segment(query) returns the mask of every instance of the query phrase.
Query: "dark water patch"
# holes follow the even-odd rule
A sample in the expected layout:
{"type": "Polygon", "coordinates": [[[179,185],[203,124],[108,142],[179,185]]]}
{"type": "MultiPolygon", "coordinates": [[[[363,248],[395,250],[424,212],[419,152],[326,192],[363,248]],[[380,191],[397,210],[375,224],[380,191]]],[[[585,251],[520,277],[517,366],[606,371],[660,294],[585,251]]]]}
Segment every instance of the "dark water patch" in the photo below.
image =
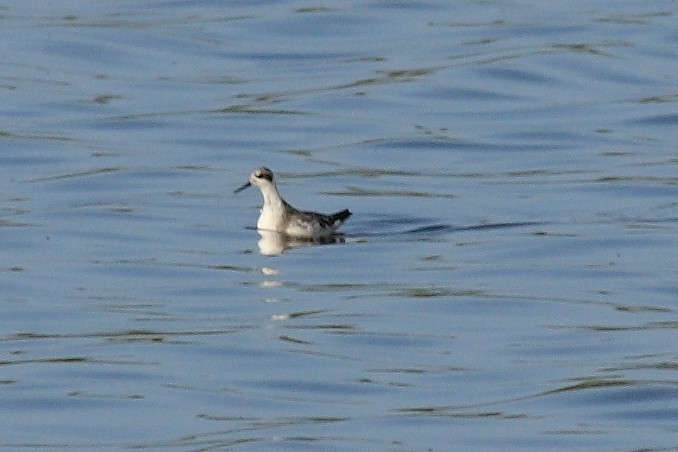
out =
{"type": "Polygon", "coordinates": [[[664,95],[655,95],[646,97],[642,97],[628,100],[628,102],[640,104],[663,104],[676,102],[678,99],[678,94],[666,94],[664,95]]]}
{"type": "Polygon", "coordinates": [[[405,216],[399,217],[388,216],[383,218],[376,218],[348,226],[345,236],[350,238],[369,237],[385,237],[402,235],[406,236],[447,234],[455,232],[472,231],[496,230],[549,225],[549,223],[541,222],[512,222],[488,223],[466,226],[455,226],[450,224],[440,223],[430,224],[431,220],[426,218],[410,217],[405,216]]]}
{"type": "Polygon", "coordinates": [[[265,381],[258,381],[257,386],[261,388],[265,388],[274,390],[279,394],[289,393],[296,394],[296,397],[306,397],[310,395],[315,395],[323,399],[328,400],[332,397],[342,396],[345,397],[352,397],[359,394],[368,394],[383,391],[386,389],[380,389],[376,386],[367,384],[360,382],[343,382],[338,381],[330,382],[325,382],[310,380],[305,381],[301,380],[268,379],[265,381]]]}
{"type": "Polygon", "coordinates": [[[425,99],[429,99],[439,101],[442,99],[447,99],[451,101],[459,100],[470,101],[488,102],[509,101],[514,101],[525,98],[516,93],[506,93],[498,91],[493,91],[480,89],[462,88],[460,87],[456,88],[441,86],[416,93],[416,95],[425,99]]]}
{"type": "Polygon", "coordinates": [[[465,28],[493,27],[501,27],[506,25],[506,21],[499,19],[495,20],[487,21],[454,21],[432,20],[428,23],[428,26],[433,27],[465,28]]]}
{"type": "MultiPolygon", "coordinates": [[[[302,177],[323,178],[335,176],[359,176],[365,178],[374,178],[387,176],[396,177],[413,177],[420,176],[421,172],[404,169],[394,169],[374,167],[359,167],[361,166],[342,169],[338,169],[331,171],[288,174],[289,177],[302,177]]],[[[382,140],[375,140],[369,142],[376,142],[382,140]]],[[[285,171],[280,174],[285,174],[285,171]]]]}
{"type": "Polygon", "coordinates": [[[509,222],[505,223],[489,223],[462,227],[443,224],[428,225],[426,226],[418,227],[401,232],[401,234],[411,235],[426,234],[432,234],[467,231],[476,231],[493,230],[517,228],[532,226],[542,226],[548,223],[534,222],[509,222]]]}
{"type": "Polygon", "coordinates": [[[117,172],[122,170],[122,168],[114,167],[103,167],[87,170],[82,170],[72,173],[52,175],[34,179],[27,181],[36,183],[41,182],[57,181],[61,180],[76,179],[84,177],[93,176],[112,173],[117,172]]]}
{"type": "Polygon", "coordinates": [[[426,287],[412,288],[413,287],[391,293],[389,296],[419,299],[442,297],[465,296],[469,294],[465,291],[455,291],[447,288],[433,287],[426,287]]]}
{"type": "Polygon", "coordinates": [[[303,311],[293,312],[286,314],[284,318],[285,320],[294,319],[300,319],[310,317],[314,317],[320,315],[328,314],[329,312],[325,310],[309,310],[303,311]]]}
{"type": "MultiPolygon", "coordinates": [[[[434,151],[447,150],[451,152],[468,151],[480,151],[490,153],[499,153],[550,152],[561,149],[571,149],[572,143],[564,143],[557,138],[558,131],[554,137],[546,141],[538,136],[532,141],[522,141],[517,143],[513,140],[494,142],[486,142],[472,141],[451,137],[437,137],[429,139],[424,139],[419,137],[382,140],[371,143],[368,146],[377,149],[387,149],[393,152],[400,150],[425,150],[434,151]]],[[[514,133],[504,135],[505,140],[514,138],[514,133]]],[[[538,135],[550,136],[550,133],[539,132],[538,135]]],[[[581,135],[577,135],[576,140],[582,142],[581,135]]],[[[522,134],[523,138],[528,135],[522,134]]]]}
{"type": "Polygon", "coordinates": [[[454,230],[463,231],[488,230],[525,227],[532,226],[542,226],[547,225],[550,223],[540,222],[508,222],[504,223],[492,223],[482,224],[464,227],[458,227],[454,230]]]}
{"type": "Polygon", "coordinates": [[[353,292],[351,291],[361,292],[372,288],[377,289],[381,286],[374,284],[348,283],[310,284],[289,283],[289,282],[284,285],[290,287],[294,287],[303,292],[319,292],[323,293],[340,292],[353,292]]]}
{"type": "Polygon", "coordinates": [[[539,72],[525,69],[494,67],[483,67],[479,68],[475,68],[480,76],[486,76],[500,80],[514,81],[528,83],[549,85],[553,83],[553,79],[539,72]]]}
{"type": "Polygon", "coordinates": [[[407,69],[384,71],[377,71],[377,75],[375,77],[363,78],[349,83],[337,85],[330,88],[333,90],[341,90],[389,84],[394,83],[409,82],[417,80],[419,78],[430,75],[442,69],[438,67],[433,67],[429,68],[407,69]]]}
{"type": "Polygon", "coordinates": [[[394,410],[395,414],[404,416],[427,417],[441,417],[457,419],[479,419],[494,418],[508,420],[528,418],[528,415],[523,413],[509,413],[501,411],[464,409],[457,408],[430,406],[423,406],[421,407],[407,407],[394,410]]]}
{"type": "Polygon", "coordinates": [[[147,117],[145,119],[140,115],[126,115],[120,117],[97,120],[90,121],[89,125],[92,129],[101,130],[136,130],[167,129],[173,126],[168,122],[163,122],[156,119],[156,120],[147,119],[148,115],[143,115],[147,117]]]}
{"type": "MultiPolygon", "coordinates": [[[[71,142],[76,141],[73,137],[46,132],[42,133],[38,132],[24,133],[20,132],[0,131],[0,138],[12,140],[12,139],[21,140],[36,140],[48,142],[71,142]]],[[[48,164],[52,161],[59,161],[57,160],[50,160],[49,157],[41,156],[40,158],[44,159],[48,164]]],[[[3,156],[0,159],[6,159],[8,158],[3,156]]]]}
{"type": "Polygon", "coordinates": [[[635,384],[636,381],[624,379],[589,377],[591,378],[586,378],[576,383],[568,385],[542,393],[540,395],[548,395],[566,392],[576,392],[602,388],[625,387],[631,386],[635,384]]]}
{"type": "Polygon", "coordinates": [[[313,342],[296,338],[292,337],[288,335],[281,335],[277,338],[283,342],[287,342],[298,345],[309,345],[313,344],[313,342]]]}
{"type": "Polygon", "coordinates": [[[670,113],[665,114],[651,115],[636,119],[626,121],[625,123],[631,125],[661,126],[674,126],[678,125],[678,114],[670,113]]]}
{"type": "MultiPolygon", "coordinates": [[[[87,363],[105,363],[102,361],[87,357],[57,357],[53,358],[33,359],[24,359],[4,360],[0,361],[0,366],[26,364],[54,364],[87,363]]],[[[111,364],[113,363],[120,364],[120,362],[112,362],[105,362],[111,364]]]]}
{"type": "Polygon", "coordinates": [[[465,141],[461,139],[447,138],[425,139],[416,137],[414,138],[392,139],[371,143],[369,147],[378,148],[386,148],[394,150],[401,149],[411,149],[434,150],[439,149],[472,150],[477,150],[487,148],[482,144],[465,141]]]}
{"type": "Polygon", "coordinates": [[[606,14],[601,11],[602,17],[596,18],[594,22],[603,23],[608,23],[622,25],[638,25],[643,26],[648,25],[654,22],[653,19],[669,17],[673,15],[673,13],[669,11],[655,11],[657,12],[641,13],[613,14],[606,14]]]}
{"type": "Polygon", "coordinates": [[[38,225],[34,223],[22,222],[12,221],[2,219],[4,220],[0,220],[0,228],[18,228],[33,227],[38,226],[38,225]]]}
{"type": "Polygon", "coordinates": [[[259,61],[293,62],[306,61],[304,62],[343,59],[349,58],[352,54],[344,53],[303,51],[298,52],[287,50],[289,51],[263,52],[241,52],[243,51],[228,52],[227,55],[232,58],[239,59],[259,61]]]}
{"type": "Polygon", "coordinates": [[[678,371],[678,362],[672,361],[657,361],[644,364],[636,364],[618,367],[612,367],[604,370],[607,372],[617,372],[633,370],[657,370],[678,371]]]}
{"type": "MultiPolygon", "coordinates": [[[[441,336],[426,332],[421,332],[417,334],[404,334],[389,332],[380,332],[354,331],[350,333],[342,336],[343,342],[352,344],[356,346],[374,348],[375,347],[386,350],[393,348],[402,351],[410,351],[414,349],[424,350],[429,346],[441,340],[441,336]]],[[[454,340],[454,336],[451,333],[442,339],[450,341],[454,340]]]]}
{"type": "Polygon", "coordinates": [[[551,48],[558,50],[563,50],[567,52],[575,53],[588,54],[596,56],[610,57],[613,53],[602,50],[609,47],[613,48],[623,46],[630,46],[630,44],[619,42],[621,43],[615,43],[593,44],[577,42],[578,43],[560,43],[552,44],[551,48]]]}
{"type": "Polygon", "coordinates": [[[643,305],[639,306],[635,305],[619,305],[614,308],[620,312],[635,313],[670,313],[674,311],[673,309],[665,307],[653,306],[643,305]]]}
{"type": "MultiPolygon", "coordinates": [[[[274,418],[263,416],[250,420],[232,420],[227,417],[222,421],[227,427],[222,430],[205,432],[201,428],[199,433],[194,434],[181,438],[158,442],[125,443],[117,447],[136,449],[168,449],[177,448],[198,451],[206,451],[248,447],[253,447],[260,450],[332,450],[338,447],[344,448],[346,444],[359,444],[372,445],[371,441],[362,440],[354,435],[338,436],[340,435],[284,434],[280,433],[290,430],[295,431],[303,427],[307,429],[314,428],[318,423],[320,428],[324,423],[322,416],[317,423],[310,420],[300,424],[286,417],[274,418]]],[[[218,416],[201,418],[201,420],[217,421],[221,418],[218,416]]]]}
{"type": "Polygon", "coordinates": [[[303,115],[308,114],[299,110],[267,108],[250,105],[237,104],[235,105],[231,105],[213,111],[213,113],[226,114],[244,114],[281,115],[303,115]]]}
{"type": "Polygon", "coordinates": [[[217,336],[234,333],[242,329],[238,327],[232,328],[199,331],[195,330],[187,330],[183,331],[175,330],[144,330],[106,331],[86,333],[53,334],[30,332],[15,333],[4,337],[0,340],[2,342],[30,341],[37,340],[56,339],[60,340],[81,339],[85,338],[94,339],[101,338],[106,340],[124,342],[150,342],[157,343],[168,342],[167,338],[195,337],[206,336],[217,336]]]}
{"type": "Polygon", "coordinates": [[[564,328],[603,333],[629,332],[638,331],[652,331],[671,330],[678,329],[678,321],[658,321],[656,322],[648,322],[643,324],[629,325],[583,325],[571,327],[562,327],[564,328]]]}
{"type": "Polygon", "coordinates": [[[338,196],[353,196],[376,197],[392,197],[415,198],[439,198],[454,199],[456,196],[449,194],[441,194],[409,190],[384,190],[368,189],[352,186],[348,186],[344,189],[339,191],[326,191],[322,193],[324,194],[338,196]]]}
{"type": "Polygon", "coordinates": [[[454,230],[460,230],[449,225],[443,224],[437,224],[435,225],[430,225],[418,227],[401,232],[401,234],[412,234],[416,235],[421,234],[433,234],[446,232],[450,232],[454,230]]]}
{"type": "Polygon", "coordinates": [[[300,330],[318,330],[327,332],[335,334],[352,334],[355,329],[354,325],[347,324],[333,323],[317,323],[319,324],[296,325],[292,326],[288,326],[288,328],[300,330]]]}

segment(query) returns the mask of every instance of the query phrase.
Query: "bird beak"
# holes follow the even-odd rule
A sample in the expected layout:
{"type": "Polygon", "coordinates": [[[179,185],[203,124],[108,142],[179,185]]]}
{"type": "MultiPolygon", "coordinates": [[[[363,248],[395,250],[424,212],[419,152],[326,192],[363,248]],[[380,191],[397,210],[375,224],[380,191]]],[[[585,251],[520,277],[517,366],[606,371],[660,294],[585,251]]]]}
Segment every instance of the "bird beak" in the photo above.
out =
{"type": "Polygon", "coordinates": [[[243,190],[251,186],[251,184],[249,181],[242,186],[238,188],[234,191],[234,193],[238,193],[243,190]]]}

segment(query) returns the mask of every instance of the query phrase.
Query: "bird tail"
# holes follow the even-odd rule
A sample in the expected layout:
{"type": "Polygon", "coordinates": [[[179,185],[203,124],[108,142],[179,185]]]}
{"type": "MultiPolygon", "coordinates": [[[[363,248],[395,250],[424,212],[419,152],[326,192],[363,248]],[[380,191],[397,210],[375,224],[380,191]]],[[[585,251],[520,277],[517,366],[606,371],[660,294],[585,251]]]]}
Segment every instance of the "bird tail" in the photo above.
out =
{"type": "Polygon", "coordinates": [[[344,210],[333,213],[331,216],[332,221],[334,222],[338,221],[343,222],[353,214],[347,209],[344,209],[344,210]]]}

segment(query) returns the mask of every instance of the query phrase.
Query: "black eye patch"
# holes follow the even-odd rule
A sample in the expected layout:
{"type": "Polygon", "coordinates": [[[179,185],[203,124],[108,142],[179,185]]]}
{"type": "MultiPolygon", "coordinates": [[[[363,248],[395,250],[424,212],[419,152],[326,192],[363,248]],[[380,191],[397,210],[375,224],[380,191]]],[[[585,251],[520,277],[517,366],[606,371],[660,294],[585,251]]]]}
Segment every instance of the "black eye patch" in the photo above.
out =
{"type": "Polygon", "coordinates": [[[267,181],[272,182],[272,175],[269,173],[263,173],[255,175],[257,178],[269,180],[267,181]]]}

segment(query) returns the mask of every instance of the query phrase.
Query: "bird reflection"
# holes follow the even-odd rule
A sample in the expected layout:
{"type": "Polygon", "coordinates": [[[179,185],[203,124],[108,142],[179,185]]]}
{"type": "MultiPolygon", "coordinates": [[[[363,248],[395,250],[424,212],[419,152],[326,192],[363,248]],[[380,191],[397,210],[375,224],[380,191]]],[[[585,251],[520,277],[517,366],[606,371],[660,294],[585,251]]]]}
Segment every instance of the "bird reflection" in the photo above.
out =
{"type": "Polygon", "coordinates": [[[261,254],[265,256],[278,256],[285,252],[287,249],[305,246],[321,245],[341,243],[345,242],[343,236],[337,235],[313,239],[302,239],[288,236],[275,231],[261,230],[257,230],[260,236],[260,240],[258,242],[258,246],[261,254]]]}

